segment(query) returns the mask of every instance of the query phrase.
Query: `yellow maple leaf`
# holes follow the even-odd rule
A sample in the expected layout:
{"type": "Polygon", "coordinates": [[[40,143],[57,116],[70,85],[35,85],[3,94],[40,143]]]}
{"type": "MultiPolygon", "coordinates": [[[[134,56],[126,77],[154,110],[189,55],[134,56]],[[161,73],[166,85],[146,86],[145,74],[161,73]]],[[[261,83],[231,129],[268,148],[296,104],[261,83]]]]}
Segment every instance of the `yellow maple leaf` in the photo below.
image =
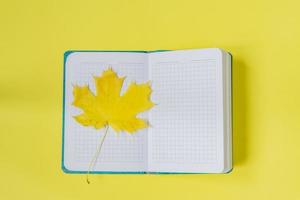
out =
{"type": "Polygon", "coordinates": [[[74,117],[76,121],[85,126],[92,126],[97,129],[99,129],[109,125],[117,132],[121,131],[125,131],[129,133],[133,133],[140,129],[148,127],[148,122],[144,119],[137,118],[137,114],[145,111],[151,108],[155,104],[149,99],[152,91],[149,82],[141,84],[131,83],[125,93],[121,97],[120,94],[125,77],[119,77],[111,68],[104,71],[100,77],[94,77],[96,89],[96,95],[91,91],[88,86],[74,86],[73,91],[74,100],[73,105],[83,110],[83,113],[74,117]]]}

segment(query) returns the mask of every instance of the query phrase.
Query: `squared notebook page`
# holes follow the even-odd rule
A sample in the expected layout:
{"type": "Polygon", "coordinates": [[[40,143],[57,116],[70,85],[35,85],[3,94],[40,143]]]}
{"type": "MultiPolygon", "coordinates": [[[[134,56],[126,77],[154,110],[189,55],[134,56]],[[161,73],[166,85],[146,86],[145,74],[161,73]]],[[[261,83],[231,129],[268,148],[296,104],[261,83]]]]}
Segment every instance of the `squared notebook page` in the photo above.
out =
{"type": "Polygon", "coordinates": [[[213,173],[221,173],[224,169],[224,147],[223,114],[222,54],[220,49],[206,49],[202,50],[186,50],[152,53],[149,58],[149,74],[153,90],[152,99],[157,105],[151,111],[149,118],[151,125],[149,130],[148,147],[148,171],[153,172],[213,173]]]}
{"type": "MultiPolygon", "coordinates": [[[[127,89],[130,82],[135,81],[139,83],[148,81],[148,63],[147,54],[143,53],[113,52],[73,52],[67,56],[65,63],[65,96],[64,130],[63,167],[66,172],[78,172],[87,171],[91,160],[104,133],[104,128],[96,130],[92,127],[85,127],[74,120],[73,116],[82,113],[81,109],[72,106],[73,98],[73,85],[77,85],[81,86],[88,84],[91,90],[95,93],[95,86],[93,76],[100,76],[104,70],[110,67],[121,77],[126,76],[122,89],[121,94],[127,89]]],[[[93,171],[96,172],[141,172],[146,170],[147,144],[147,129],[140,130],[135,134],[131,135],[123,132],[117,134],[109,127],[109,132],[105,140],[99,157],[93,171]]],[[[141,113],[139,117],[147,118],[146,113],[141,113]]]]}

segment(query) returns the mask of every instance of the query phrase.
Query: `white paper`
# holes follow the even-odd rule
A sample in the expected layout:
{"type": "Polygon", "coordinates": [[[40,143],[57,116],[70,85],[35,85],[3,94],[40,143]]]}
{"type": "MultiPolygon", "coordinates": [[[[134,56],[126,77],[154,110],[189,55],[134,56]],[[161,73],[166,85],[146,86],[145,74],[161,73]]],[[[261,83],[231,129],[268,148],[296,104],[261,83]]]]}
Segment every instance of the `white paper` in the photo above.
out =
{"type": "MultiPolygon", "coordinates": [[[[100,76],[102,71],[111,67],[116,71],[119,76],[126,76],[121,93],[126,90],[130,82],[135,81],[138,83],[146,82],[148,79],[147,55],[144,53],[90,52],[74,52],[67,57],[65,73],[65,90],[64,143],[64,167],[70,171],[87,171],[92,158],[95,152],[100,140],[104,133],[104,129],[96,130],[92,127],[84,127],[74,120],[73,116],[80,114],[81,110],[71,105],[73,101],[73,85],[81,85],[88,84],[92,91],[95,91],[95,86],[93,76],[100,76]]],[[[126,133],[117,134],[110,128],[99,157],[93,171],[106,171],[129,172],[146,171],[147,145],[147,129],[141,130],[134,135],[130,135],[126,133]]],[[[143,113],[140,117],[147,118],[147,114],[143,113]]]]}
{"type": "Polygon", "coordinates": [[[153,82],[152,86],[153,90],[153,99],[158,105],[151,110],[150,117],[151,127],[149,130],[148,170],[152,172],[177,172],[216,173],[224,170],[224,147],[223,114],[223,98],[222,55],[220,50],[216,49],[208,49],[204,50],[191,50],[175,51],[155,53],[150,55],[150,78],[153,82]]]}

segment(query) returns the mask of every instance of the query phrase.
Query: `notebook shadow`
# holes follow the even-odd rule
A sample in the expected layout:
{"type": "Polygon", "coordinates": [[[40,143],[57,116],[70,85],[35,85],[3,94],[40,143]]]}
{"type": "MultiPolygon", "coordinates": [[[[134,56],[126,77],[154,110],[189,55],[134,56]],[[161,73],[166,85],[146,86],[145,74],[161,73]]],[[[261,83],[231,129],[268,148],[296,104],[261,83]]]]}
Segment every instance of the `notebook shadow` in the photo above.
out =
{"type": "Polygon", "coordinates": [[[248,104],[247,99],[247,65],[243,61],[238,58],[233,57],[232,72],[232,88],[233,92],[232,96],[233,96],[232,102],[233,108],[233,163],[235,166],[242,165],[247,161],[248,153],[248,140],[249,135],[247,127],[248,126],[247,121],[248,104]]]}

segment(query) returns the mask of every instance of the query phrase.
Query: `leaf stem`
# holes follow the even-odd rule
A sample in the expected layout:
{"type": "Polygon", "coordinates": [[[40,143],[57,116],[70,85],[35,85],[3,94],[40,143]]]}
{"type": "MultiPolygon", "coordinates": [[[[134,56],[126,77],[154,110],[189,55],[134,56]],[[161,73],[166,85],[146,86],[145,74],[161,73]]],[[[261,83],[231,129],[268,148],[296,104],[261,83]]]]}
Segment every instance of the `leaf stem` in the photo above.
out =
{"type": "Polygon", "coordinates": [[[104,134],[100,141],[100,142],[97,147],[96,151],[91,161],[90,162],[87,174],[86,175],[86,180],[88,184],[90,184],[89,177],[90,171],[93,170],[98,158],[100,153],[105,139],[108,133],[109,126],[107,125],[106,124],[106,129],[104,134]]]}

